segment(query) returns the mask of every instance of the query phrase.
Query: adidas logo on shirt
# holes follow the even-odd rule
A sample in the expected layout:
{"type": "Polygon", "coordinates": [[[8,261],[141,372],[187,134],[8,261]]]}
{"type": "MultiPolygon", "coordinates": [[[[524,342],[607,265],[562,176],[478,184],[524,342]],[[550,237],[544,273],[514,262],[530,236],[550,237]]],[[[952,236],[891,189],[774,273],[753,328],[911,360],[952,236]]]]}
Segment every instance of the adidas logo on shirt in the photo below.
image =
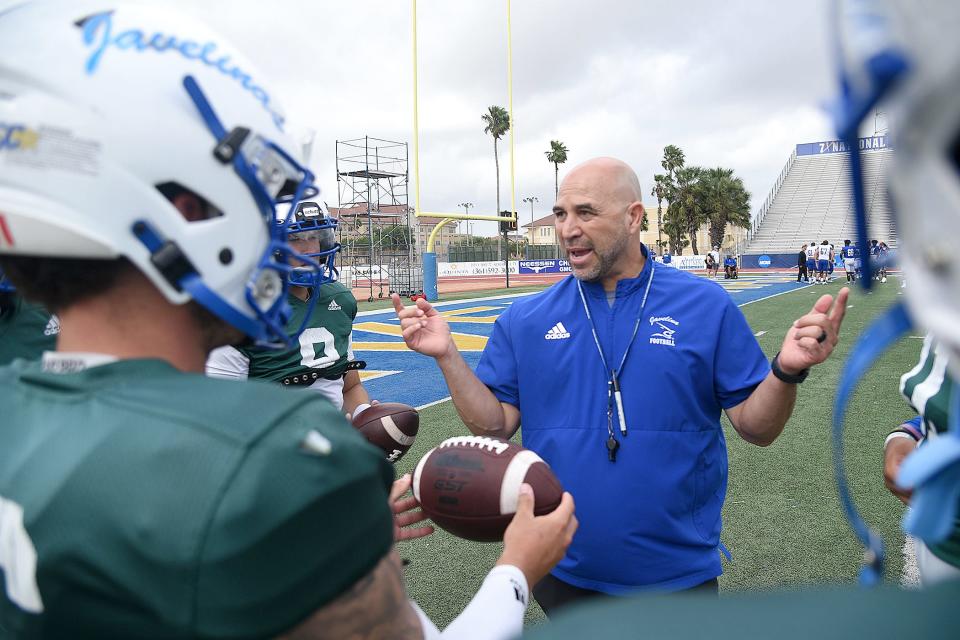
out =
{"type": "Polygon", "coordinates": [[[49,320],[44,330],[44,336],[51,336],[58,335],[60,331],[60,326],[59,321],[56,315],[52,315],[49,320]]]}
{"type": "Polygon", "coordinates": [[[327,308],[330,311],[338,311],[342,309],[342,307],[335,301],[337,300],[332,300],[327,308]]]}
{"type": "Polygon", "coordinates": [[[571,334],[567,331],[562,322],[559,322],[551,328],[545,335],[545,339],[550,340],[565,339],[570,338],[571,334]]]}

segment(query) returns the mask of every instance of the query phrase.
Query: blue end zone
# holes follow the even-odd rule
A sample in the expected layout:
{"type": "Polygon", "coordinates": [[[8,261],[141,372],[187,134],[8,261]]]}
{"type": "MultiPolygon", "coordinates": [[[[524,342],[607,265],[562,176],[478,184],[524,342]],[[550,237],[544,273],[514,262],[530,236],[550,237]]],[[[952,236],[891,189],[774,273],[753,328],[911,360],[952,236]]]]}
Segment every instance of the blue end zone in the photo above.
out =
{"type": "MultiPolygon", "coordinates": [[[[418,407],[445,399],[450,394],[434,360],[400,347],[399,323],[393,310],[361,313],[355,321],[353,337],[355,357],[367,362],[364,384],[372,399],[405,403],[418,407]],[[397,335],[389,335],[384,325],[388,325],[397,335]],[[368,323],[380,323],[379,328],[368,323]]],[[[537,294],[524,294],[493,298],[467,300],[434,305],[440,312],[446,315],[452,331],[463,336],[458,345],[467,363],[474,369],[478,364],[484,339],[490,336],[494,326],[493,321],[517,298],[537,294]]],[[[745,274],[736,280],[716,280],[739,306],[809,286],[782,274],[745,274]]]]}

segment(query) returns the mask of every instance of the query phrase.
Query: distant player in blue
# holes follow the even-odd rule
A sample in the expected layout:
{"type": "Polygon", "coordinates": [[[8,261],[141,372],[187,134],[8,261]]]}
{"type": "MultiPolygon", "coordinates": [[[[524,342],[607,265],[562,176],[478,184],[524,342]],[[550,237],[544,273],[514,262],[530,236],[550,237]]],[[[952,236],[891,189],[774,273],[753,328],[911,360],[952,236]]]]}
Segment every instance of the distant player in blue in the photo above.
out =
{"type": "Polygon", "coordinates": [[[730,279],[738,279],[738,271],[736,258],[732,255],[728,255],[724,260],[725,278],[730,279]]]}
{"type": "Polygon", "coordinates": [[[672,261],[672,257],[669,249],[665,249],[663,254],[662,259],[663,264],[668,265],[670,265],[672,261]]]}
{"type": "Polygon", "coordinates": [[[827,284],[828,281],[830,265],[833,260],[833,251],[827,240],[823,240],[821,244],[816,246],[817,254],[817,282],[821,284],[827,284]]]}
{"type": "MultiPolygon", "coordinates": [[[[806,247],[805,251],[806,253],[806,262],[807,272],[809,276],[815,276],[817,271],[817,265],[816,261],[817,253],[817,244],[815,241],[811,241],[806,247]]],[[[818,283],[815,277],[814,283],[818,283]]]]}
{"type": "Polygon", "coordinates": [[[848,239],[844,241],[844,246],[841,250],[841,254],[846,275],[847,282],[856,282],[856,248],[851,244],[851,240],[848,239]]]}
{"type": "Polygon", "coordinates": [[[885,283],[887,279],[887,266],[889,258],[889,248],[884,241],[878,244],[877,263],[879,265],[878,276],[880,282],[885,283]]]}

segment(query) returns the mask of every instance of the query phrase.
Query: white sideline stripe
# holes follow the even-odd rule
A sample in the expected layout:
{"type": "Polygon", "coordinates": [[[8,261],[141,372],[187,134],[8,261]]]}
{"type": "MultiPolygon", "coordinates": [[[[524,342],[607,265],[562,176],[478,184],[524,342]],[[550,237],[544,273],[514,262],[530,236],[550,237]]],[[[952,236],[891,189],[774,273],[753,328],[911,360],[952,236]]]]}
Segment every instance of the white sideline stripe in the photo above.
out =
{"type": "Polygon", "coordinates": [[[420,480],[422,471],[428,459],[437,448],[433,448],[424,455],[418,463],[414,471],[412,478],[412,486],[413,494],[418,503],[421,502],[420,494],[420,480]]]}
{"type": "Polygon", "coordinates": [[[419,411],[448,401],[451,400],[451,396],[446,396],[444,398],[415,407],[419,411]]]}
{"type": "Polygon", "coordinates": [[[537,454],[529,450],[522,450],[510,462],[505,472],[501,486],[500,501],[500,514],[511,514],[516,512],[517,508],[520,484],[522,484],[529,469],[533,464],[542,460],[537,454]]]}
{"type": "Polygon", "coordinates": [[[813,286],[808,284],[807,285],[796,288],[786,291],[766,296],[739,304],[738,307],[741,307],[783,295],[784,295],[807,289],[813,286]]]}
{"type": "Polygon", "coordinates": [[[407,435],[399,429],[393,420],[392,416],[383,416],[381,421],[386,431],[395,442],[404,446],[412,444],[416,438],[407,435]]]}
{"type": "Polygon", "coordinates": [[[920,573],[917,561],[915,540],[911,536],[907,535],[902,548],[903,560],[903,567],[900,580],[901,587],[909,588],[920,588],[920,573]]]}
{"type": "Polygon", "coordinates": [[[755,333],[754,334],[755,337],[759,337],[764,335],[768,332],[764,331],[759,331],[755,333]]]}

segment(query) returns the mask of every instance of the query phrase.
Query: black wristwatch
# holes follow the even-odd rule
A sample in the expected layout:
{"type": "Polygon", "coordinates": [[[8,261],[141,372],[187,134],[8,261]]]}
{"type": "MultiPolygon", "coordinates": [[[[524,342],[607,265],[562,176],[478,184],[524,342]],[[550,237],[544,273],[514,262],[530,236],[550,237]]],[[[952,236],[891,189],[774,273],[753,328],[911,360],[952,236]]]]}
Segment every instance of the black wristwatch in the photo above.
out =
{"type": "Polygon", "coordinates": [[[771,363],[772,373],[780,380],[789,384],[801,384],[807,377],[809,375],[810,369],[808,368],[801,371],[795,375],[788,374],[781,369],[778,361],[780,353],[778,352],[772,360],[771,363]]]}

